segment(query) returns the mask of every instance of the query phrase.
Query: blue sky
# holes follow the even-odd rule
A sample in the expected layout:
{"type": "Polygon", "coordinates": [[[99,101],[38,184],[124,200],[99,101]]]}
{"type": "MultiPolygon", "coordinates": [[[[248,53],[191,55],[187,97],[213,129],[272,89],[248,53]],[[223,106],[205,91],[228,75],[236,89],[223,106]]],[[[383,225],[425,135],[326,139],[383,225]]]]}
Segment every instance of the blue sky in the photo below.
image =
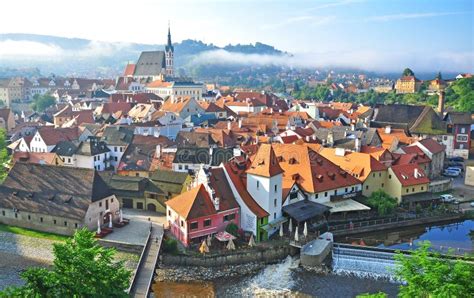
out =
{"type": "Polygon", "coordinates": [[[258,1],[244,0],[184,0],[171,1],[149,0],[85,0],[78,2],[51,0],[36,1],[32,0],[17,0],[2,3],[2,8],[12,12],[0,19],[0,33],[32,33],[85,38],[106,41],[153,43],[165,43],[167,22],[171,21],[174,42],[186,39],[198,39],[219,45],[231,43],[253,43],[258,41],[273,45],[278,48],[295,54],[301,64],[358,66],[376,70],[390,70],[402,68],[406,65],[425,70],[473,71],[474,65],[474,15],[474,0],[315,0],[258,1]],[[25,7],[29,7],[28,11],[20,11],[25,7]]]}

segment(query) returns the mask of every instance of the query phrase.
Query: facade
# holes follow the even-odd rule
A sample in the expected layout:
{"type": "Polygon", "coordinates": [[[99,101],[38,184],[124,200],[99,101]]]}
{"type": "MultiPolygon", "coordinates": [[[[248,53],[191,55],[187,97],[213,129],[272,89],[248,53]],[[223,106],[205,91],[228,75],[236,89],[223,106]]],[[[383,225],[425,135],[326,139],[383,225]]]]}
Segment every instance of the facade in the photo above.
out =
{"type": "Polygon", "coordinates": [[[389,183],[387,183],[387,193],[396,198],[400,204],[403,200],[403,197],[406,196],[426,192],[427,193],[430,181],[422,169],[418,165],[414,164],[406,164],[404,165],[400,165],[392,166],[388,171],[388,177],[389,183]]]}
{"type": "MultiPolygon", "coordinates": [[[[15,128],[16,126],[15,118],[11,110],[7,108],[2,108],[4,109],[0,109],[0,128],[2,128],[9,132],[15,128]]],[[[1,93],[1,89],[0,91],[1,93]]]]}
{"type": "Polygon", "coordinates": [[[119,165],[121,159],[127,148],[132,141],[134,135],[134,131],[133,127],[121,126],[107,126],[104,131],[101,140],[105,142],[110,151],[110,163],[116,170],[119,165]]]}
{"type": "Polygon", "coordinates": [[[119,202],[98,174],[93,170],[17,162],[13,167],[4,182],[0,187],[0,222],[6,224],[65,235],[72,235],[76,229],[85,227],[91,230],[96,230],[98,225],[107,224],[111,219],[115,222],[119,220],[119,202]]]}
{"type": "MultiPolygon", "coordinates": [[[[445,115],[444,120],[447,124],[447,133],[452,135],[452,142],[449,142],[452,145],[446,148],[446,155],[449,157],[453,157],[457,156],[462,157],[465,159],[469,159],[469,150],[471,146],[471,125],[472,121],[470,113],[454,112],[449,112],[445,115]]],[[[447,134],[445,140],[443,138],[443,143],[448,143],[448,136],[447,134]]]]}
{"type": "Polygon", "coordinates": [[[421,85],[421,81],[419,80],[414,76],[403,76],[397,80],[395,86],[396,93],[402,94],[411,93],[416,93],[419,89],[421,85]]]}
{"type": "Polygon", "coordinates": [[[64,163],[64,166],[93,169],[99,171],[107,170],[110,166],[110,150],[105,142],[101,141],[96,138],[89,138],[88,140],[80,142],[64,141],[59,142],[52,151],[58,155],[64,163]]]}
{"type": "Polygon", "coordinates": [[[209,235],[212,235],[225,230],[228,224],[233,223],[240,227],[239,217],[240,219],[239,206],[232,193],[230,187],[225,178],[223,169],[219,168],[215,169],[211,169],[208,181],[204,184],[200,184],[192,189],[166,202],[167,208],[166,214],[171,233],[180,241],[187,246],[191,243],[199,243],[209,235]]]}
{"type": "Polygon", "coordinates": [[[192,115],[203,114],[205,111],[199,104],[197,100],[191,97],[187,97],[185,98],[176,98],[178,99],[169,98],[164,102],[161,108],[161,111],[165,111],[174,113],[181,118],[184,119],[192,115]]]}
{"type": "Polygon", "coordinates": [[[424,139],[416,142],[409,146],[416,146],[420,148],[431,160],[430,169],[429,168],[430,177],[434,178],[440,176],[443,171],[445,158],[446,155],[444,146],[432,139],[428,138],[429,139],[424,139]]]}

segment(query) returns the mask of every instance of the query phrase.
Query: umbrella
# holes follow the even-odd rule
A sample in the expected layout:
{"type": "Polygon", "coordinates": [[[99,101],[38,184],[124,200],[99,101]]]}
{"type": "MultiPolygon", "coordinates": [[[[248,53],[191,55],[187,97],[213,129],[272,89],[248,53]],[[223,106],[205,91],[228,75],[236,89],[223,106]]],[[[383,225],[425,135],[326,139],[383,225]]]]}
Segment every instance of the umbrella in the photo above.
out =
{"type": "Polygon", "coordinates": [[[109,214],[109,228],[113,228],[112,216],[113,215],[109,214]]]}
{"type": "Polygon", "coordinates": [[[199,249],[200,253],[204,254],[205,253],[209,253],[209,247],[207,245],[205,240],[204,240],[201,245],[199,249]]]}
{"type": "Polygon", "coordinates": [[[228,243],[226,247],[228,250],[235,250],[235,245],[232,239],[229,239],[228,243]]]}
{"type": "Polygon", "coordinates": [[[283,224],[280,224],[279,236],[282,237],[283,237],[284,234],[283,229],[283,224]]]}
{"type": "Polygon", "coordinates": [[[123,212],[121,208],[120,211],[120,222],[123,222],[123,212]]]}
{"type": "Polygon", "coordinates": [[[298,228],[296,228],[295,231],[295,235],[294,240],[297,242],[299,242],[298,228]]]}
{"type": "Polygon", "coordinates": [[[305,238],[306,238],[308,234],[307,222],[304,223],[304,227],[303,234],[305,238]]]}
{"type": "Polygon", "coordinates": [[[289,227],[289,232],[292,233],[293,231],[292,224],[292,220],[290,217],[289,225],[288,229],[289,227]]]}
{"type": "Polygon", "coordinates": [[[208,235],[206,243],[208,247],[210,247],[212,243],[212,240],[211,235],[208,235]]]}
{"type": "Polygon", "coordinates": [[[249,240],[248,246],[249,245],[250,247],[254,247],[256,244],[254,239],[253,234],[252,234],[249,240]]]}
{"type": "Polygon", "coordinates": [[[100,219],[98,219],[97,224],[98,224],[97,233],[97,234],[101,234],[100,219]]]}

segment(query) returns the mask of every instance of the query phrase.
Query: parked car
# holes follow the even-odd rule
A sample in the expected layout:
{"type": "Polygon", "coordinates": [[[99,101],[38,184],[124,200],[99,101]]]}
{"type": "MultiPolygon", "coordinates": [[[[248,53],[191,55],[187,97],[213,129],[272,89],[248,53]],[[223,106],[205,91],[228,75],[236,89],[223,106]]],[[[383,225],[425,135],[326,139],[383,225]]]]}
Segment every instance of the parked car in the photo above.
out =
{"type": "Polygon", "coordinates": [[[455,200],[454,196],[453,196],[449,194],[442,194],[444,195],[440,195],[440,197],[439,197],[442,202],[446,203],[450,203],[455,201],[455,200]]]}
{"type": "Polygon", "coordinates": [[[464,162],[464,158],[462,157],[453,157],[449,159],[449,161],[454,162],[464,162]]]}
{"type": "Polygon", "coordinates": [[[461,173],[463,170],[463,169],[456,167],[449,167],[445,169],[448,171],[454,171],[459,173],[460,175],[461,173]]]}
{"type": "Polygon", "coordinates": [[[450,167],[454,167],[463,169],[464,167],[463,163],[455,162],[448,162],[448,166],[450,167]]]}
{"type": "Polygon", "coordinates": [[[449,170],[445,170],[443,173],[444,176],[451,177],[457,177],[461,174],[460,173],[459,171],[449,170]]]}
{"type": "Polygon", "coordinates": [[[474,207],[474,202],[473,200],[470,204],[471,207],[474,207]]]}

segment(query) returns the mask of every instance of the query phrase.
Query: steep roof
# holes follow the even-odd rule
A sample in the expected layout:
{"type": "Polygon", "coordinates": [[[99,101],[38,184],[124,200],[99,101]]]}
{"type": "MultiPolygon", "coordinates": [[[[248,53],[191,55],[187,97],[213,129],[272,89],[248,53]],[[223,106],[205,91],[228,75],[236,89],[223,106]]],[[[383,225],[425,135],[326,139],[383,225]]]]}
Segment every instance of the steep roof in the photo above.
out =
{"type": "Polygon", "coordinates": [[[39,193],[62,194],[73,196],[86,196],[92,201],[99,200],[108,196],[111,194],[109,189],[103,180],[94,170],[88,169],[36,164],[16,162],[10,171],[2,186],[23,191],[39,193]]]}
{"type": "Polygon", "coordinates": [[[266,177],[272,177],[277,175],[283,173],[283,169],[280,166],[274,151],[270,144],[262,144],[258,150],[249,169],[247,170],[247,174],[256,175],[266,177]]]}
{"type": "Polygon", "coordinates": [[[166,202],[166,205],[172,209],[182,217],[186,220],[196,219],[200,217],[212,215],[217,213],[215,209],[214,205],[210,197],[203,184],[200,185],[166,202]]]}
{"type": "Polygon", "coordinates": [[[134,134],[134,129],[133,127],[121,126],[109,126],[107,127],[106,127],[102,135],[102,140],[106,142],[108,145],[125,146],[126,146],[132,142],[134,134]]]}
{"type": "Polygon", "coordinates": [[[162,70],[166,68],[165,59],[165,51],[143,51],[140,56],[135,67],[134,76],[151,76],[161,74],[162,70]]]}
{"type": "Polygon", "coordinates": [[[467,112],[449,112],[445,115],[444,120],[447,121],[452,124],[472,124],[473,120],[472,122],[471,114],[467,112]]]}
{"type": "Polygon", "coordinates": [[[133,64],[127,64],[124,71],[123,75],[126,76],[133,76],[133,75],[135,71],[135,66],[137,65],[133,64]]]}
{"type": "Polygon", "coordinates": [[[434,154],[442,152],[445,150],[445,147],[434,140],[430,138],[428,138],[420,141],[418,142],[422,145],[432,153],[434,154]]]}
{"type": "Polygon", "coordinates": [[[33,163],[42,164],[48,164],[52,165],[55,163],[57,156],[55,153],[41,152],[23,152],[17,151],[13,153],[13,160],[16,161],[33,163]]]}
{"type": "Polygon", "coordinates": [[[409,186],[421,184],[425,184],[430,182],[429,178],[426,175],[421,167],[417,164],[405,164],[401,165],[395,165],[391,167],[392,170],[402,185],[403,186],[409,186]],[[415,171],[417,171],[419,175],[415,176],[415,171]]]}

